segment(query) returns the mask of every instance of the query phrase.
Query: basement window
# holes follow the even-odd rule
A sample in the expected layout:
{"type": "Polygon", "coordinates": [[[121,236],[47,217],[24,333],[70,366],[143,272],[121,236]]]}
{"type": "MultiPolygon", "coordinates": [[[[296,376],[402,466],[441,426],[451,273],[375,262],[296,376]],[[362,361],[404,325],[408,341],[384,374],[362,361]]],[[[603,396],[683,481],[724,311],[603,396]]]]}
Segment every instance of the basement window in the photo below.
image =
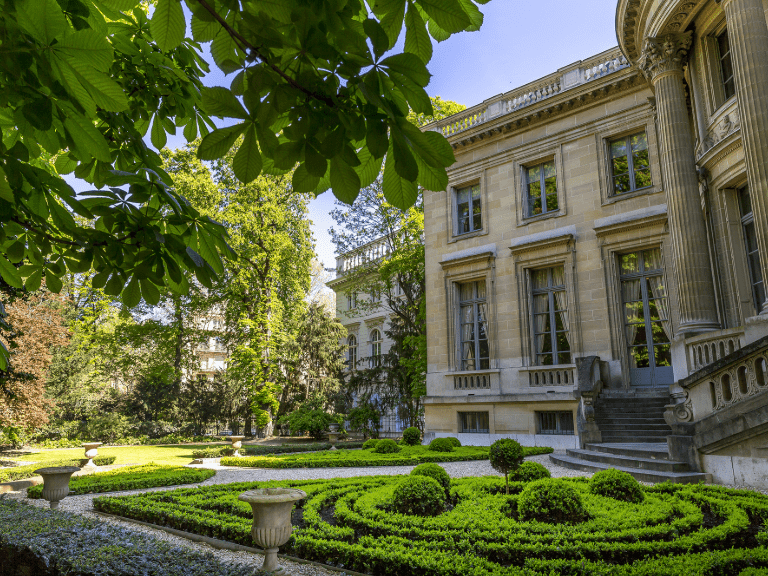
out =
{"type": "Polygon", "coordinates": [[[537,412],[538,428],[539,434],[562,435],[574,435],[574,430],[573,413],[569,411],[548,411],[546,412],[537,412]]]}

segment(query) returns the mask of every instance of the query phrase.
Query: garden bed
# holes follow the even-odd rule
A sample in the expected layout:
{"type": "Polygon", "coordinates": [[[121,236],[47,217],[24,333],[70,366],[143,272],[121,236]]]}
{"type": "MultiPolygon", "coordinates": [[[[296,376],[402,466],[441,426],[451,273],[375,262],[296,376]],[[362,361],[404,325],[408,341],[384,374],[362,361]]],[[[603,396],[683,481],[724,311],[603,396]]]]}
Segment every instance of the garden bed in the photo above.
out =
{"type": "Polygon", "coordinates": [[[204,554],[173,546],[131,530],[61,512],[55,512],[3,499],[0,503],[0,576],[17,576],[21,574],[40,576],[134,576],[141,574],[171,576],[256,576],[253,567],[231,565],[220,562],[211,554],[204,554]]]}
{"type": "Polygon", "coordinates": [[[294,511],[293,520],[297,528],[282,551],[295,556],[375,575],[422,576],[497,576],[515,574],[651,575],[688,576],[694,574],[738,574],[747,567],[768,568],[767,497],[758,493],[701,485],[660,485],[642,488],[645,498],[640,505],[590,494],[586,478],[563,480],[581,495],[588,518],[572,525],[517,520],[517,498],[525,483],[510,483],[511,495],[504,494],[504,480],[497,477],[452,479],[449,505],[434,518],[394,513],[391,507],[392,492],[403,477],[377,476],[361,478],[306,481],[286,481],[230,484],[119,497],[101,497],[94,500],[96,510],[251,546],[251,508],[236,498],[240,493],[258,487],[297,487],[309,494],[294,511]]]}
{"type": "MultiPolygon", "coordinates": [[[[36,476],[35,470],[46,467],[59,466],[75,466],[79,467],[84,458],[74,458],[55,461],[38,462],[33,464],[28,464],[24,462],[14,461],[15,466],[8,468],[0,469],[0,482],[4,482],[27,479],[36,476]]],[[[99,456],[93,459],[96,466],[105,466],[113,464],[117,456],[99,456]]]]}
{"type": "MultiPolygon", "coordinates": [[[[430,462],[450,462],[484,460],[489,459],[489,447],[460,447],[451,452],[437,452],[430,450],[425,446],[401,446],[400,452],[390,453],[377,453],[372,450],[343,450],[327,451],[296,455],[249,457],[223,457],[220,462],[222,466],[230,466],[264,468],[313,468],[338,467],[407,466],[430,462]]],[[[551,453],[553,449],[545,447],[525,447],[525,456],[551,453]]]]}
{"type": "MultiPolygon", "coordinates": [[[[201,482],[211,477],[216,473],[212,470],[169,466],[142,465],[123,468],[81,476],[73,477],[69,483],[71,495],[111,492],[141,489],[165,486],[181,485],[201,482]]],[[[43,486],[39,485],[28,488],[27,493],[28,498],[41,498],[43,486]]]]}

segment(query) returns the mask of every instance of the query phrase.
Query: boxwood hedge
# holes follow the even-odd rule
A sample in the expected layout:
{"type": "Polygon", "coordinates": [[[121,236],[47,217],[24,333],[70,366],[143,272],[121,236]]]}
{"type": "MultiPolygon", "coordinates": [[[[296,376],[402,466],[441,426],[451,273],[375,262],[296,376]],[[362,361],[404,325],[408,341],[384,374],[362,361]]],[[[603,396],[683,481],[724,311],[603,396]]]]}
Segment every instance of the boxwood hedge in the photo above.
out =
{"type": "MultiPolygon", "coordinates": [[[[70,459],[43,463],[27,464],[8,468],[0,469],[0,482],[5,482],[19,480],[34,477],[35,475],[34,471],[43,467],[64,466],[80,466],[81,460],[85,460],[80,458],[70,459]]],[[[111,456],[99,456],[94,459],[94,463],[98,466],[105,466],[113,464],[117,457],[113,455],[111,456]]]]}
{"type": "Polygon", "coordinates": [[[495,576],[552,574],[614,576],[641,576],[738,575],[743,568],[768,568],[768,551],[755,537],[768,517],[768,497],[758,493],[703,485],[644,487],[645,500],[637,505],[590,493],[586,478],[563,480],[581,496],[588,519],[569,525],[519,521],[516,501],[526,484],[511,482],[511,496],[504,495],[504,480],[497,477],[451,479],[451,506],[433,518],[392,513],[393,491],[402,479],[394,475],[343,479],[229,484],[117,497],[99,497],[93,503],[99,510],[247,545],[251,545],[251,506],[237,500],[238,494],[250,489],[282,486],[297,487],[307,492],[307,498],[299,503],[293,517],[296,528],[283,552],[304,558],[375,575],[420,576],[495,576]]]}
{"type": "MultiPolygon", "coordinates": [[[[205,469],[189,468],[177,466],[161,466],[149,464],[145,465],[128,467],[71,478],[70,483],[70,494],[74,495],[92,493],[114,492],[164,486],[180,485],[201,482],[213,476],[216,471],[205,469]]],[[[28,488],[27,493],[28,498],[42,498],[43,484],[28,488]]]]}

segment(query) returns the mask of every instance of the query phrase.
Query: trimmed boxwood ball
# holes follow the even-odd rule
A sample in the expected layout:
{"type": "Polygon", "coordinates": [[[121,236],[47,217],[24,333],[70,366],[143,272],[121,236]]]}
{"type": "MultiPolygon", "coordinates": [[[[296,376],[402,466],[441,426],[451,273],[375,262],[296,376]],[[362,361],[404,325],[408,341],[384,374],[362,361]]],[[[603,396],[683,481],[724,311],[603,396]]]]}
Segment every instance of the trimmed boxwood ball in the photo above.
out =
{"type": "Polygon", "coordinates": [[[411,476],[423,476],[435,479],[444,488],[446,495],[449,493],[450,487],[450,477],[444,468],[443,468],[437,464],[431,463],[426,463],[416,466],[410,473],[411,476]]]}
{"type": "Polygon", "coordinates": [[[447,438],[452,444],[455,448],[458,448],[462,446],[462,445],[459,439],[455,437],[447,437],[447,438]]]}
{"type": "Polygon", "coordinates": [[[490,447],[489,456],[490,463],[493,468],[505,475],[506,493],[509,494],[509,474],[517,470],[524,459],[524,452],[523,448],[517,441],[510,439],[501,439],[494,442],[490,447]]]}
{"type": "Polygon", "coordinates": [[[442,512],[445,506],[445,491],[438,481],[431,477],[418,475],[405,477],[397,486],[393,493],[393,506],[396,511],[403,514],[425,516],[434,516],[442,512]]]}
{"type": "Polygon", "coordinates": [[[412,446],[417,445],[421,442],[421,431],[416,427],[408,427],[403,433],[402,440],[404,444],[412,446]]]}
{"type": "Polygon", "coordinates": [[[540,522],[556,524],[580,522],[586,518],[580,494],[566,481],[552,478],[538,480],[528,484],[518,497],[518,511],[520,520],[525,521],[535,520],[540,522]]]}
{"type": "Polygon", "coordinates": [[[392,453],[399,452],[401,448],[398,445],[394,440],[390,439],[383,439],[378,441],[374,449],[374,452],[379,453],[392,453]]]}
{"type": "Polygon", "coordinates": [[[362,449],[374,449],[378,443],[378,439],[367,439],[363,444],[362,449]]]}
{"type": "Polygon", "coordinates": [[[530,482],[551,477],[551,473],[546,467],[539,463],[535,462],[523,462],[515,472],[511,476],[512,481],[523,482],[530,482]]]}
{"type": "Polygon", "coordinates": [[[597,473],[589,480],[589,491],[593,494],[631,503],[639,503],[643,501],[645,496],[641,486],[637,480],[628,473],[614,469],[608,469],[597,473]]]}
{"type": "Polygon", "coordinates": [[[455,449],[453,443],[451,443],[449,438],[436,438],[430,442],[429,446],[429,450],[439,452],[451,452],[455,449]]]}

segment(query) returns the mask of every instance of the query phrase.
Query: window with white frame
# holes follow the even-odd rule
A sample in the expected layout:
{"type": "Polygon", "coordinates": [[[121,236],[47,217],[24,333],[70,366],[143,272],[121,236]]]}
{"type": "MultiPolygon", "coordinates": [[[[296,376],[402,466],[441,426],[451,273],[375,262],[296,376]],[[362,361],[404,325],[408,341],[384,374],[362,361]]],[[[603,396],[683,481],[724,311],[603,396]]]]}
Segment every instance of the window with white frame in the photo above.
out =
{"type": "Polygon", "coordinates": [[[526,217],[532,217],[559,210],[556,172],[554,159],[540,163],[523,168],[526,194],[526,217]]]}
{"type": "Polygon", "coordinates": [[[380,329],[374,329],[371,333],[370,337],[371,339],[371,354],[370,359],[371,367],[377,367],[381,365],[382,345],[383,340],[380,329]]]}
{"type": "Polygon", "coordinates": [[[482,217],[481,194],[480,185],[476,184],[468,187],[461,188],[456,191],[456,235],[460,235],[478,231],[482,229],[482,217]]]}
{"type": "Polygon", "coordinates": [[[486,291],[486,284],[484,280],[469,282],[458,284],[459,294],[459,322],[461,371],[490,369],[486,291]]]}
{"type": "Polygon", "coordinates": [[[358,346],[357,337],[353,334],[348,337],[347,344],[347,364],[349,369],[351,370],[355,369],[357,362],[357,352],[358,346]]]}
{"type": "Polygon", "coordinates": [[[641,190],[652,186],[652,180],[650,168],[648,139],[645,131],[631,135],[611,140],[609,144],[610,148],[612,188],[612,194],[616,196],[641,190]]]}
{"type": "Polygon", "coordinates": [[[530,271],[531,284],[533,343],[536,365],[545,366],[571,363],[571,339],[567,306],[564,266],[549,267],[530,271]]]}
{"type": "Polygon", "coordinates": [[[347,294],[348,310],[352,310],[357,308],[357,293],[355,292],[349,292],[347,294]]]}

